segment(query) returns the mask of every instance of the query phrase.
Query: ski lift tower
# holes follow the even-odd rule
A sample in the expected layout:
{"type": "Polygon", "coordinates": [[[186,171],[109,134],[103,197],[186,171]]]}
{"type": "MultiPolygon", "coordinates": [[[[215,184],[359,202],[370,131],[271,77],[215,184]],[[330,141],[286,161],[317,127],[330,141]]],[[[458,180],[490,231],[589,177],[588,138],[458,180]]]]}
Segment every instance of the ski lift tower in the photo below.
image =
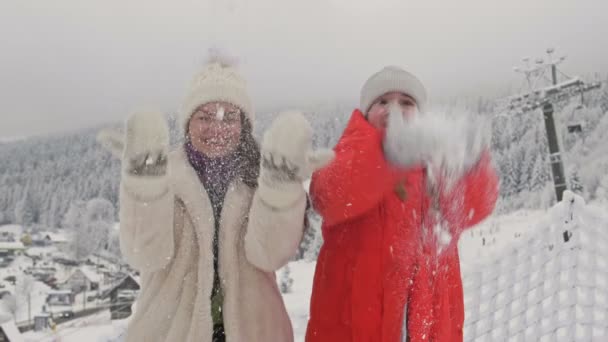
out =
{"type": "Polygon", "coordinates": [[[564,55],[556,59],[553,57],[554,49],[550,48],[546,50],[548,56],[547,61],[540,59],[535,60],[537,66],[531,67],[529,64],[529,58],[524,59],[526,66],[522,68],[514,68],[515,71],[524,73],[528,82],[530,88],[530,92],[519,95],[509,97],[507,100],[507,111],[527,112],[542,108],[549,148],[549,157],[556,194],[558,202],[562,200],[564,192],[567,188],[562,158],[559,146],[555,125],[553,104],[601,87],[601,82],[589,83],[585,83],[577,77],[570,78],[558,84],[557,72],[565,75],[558,70],[557,65],[561,64],[566,58],[564,55]],[[551,85],[542,88],[532,89],[533,84],[532,80],[532,76],[542,77],[548,67],[551,72],[551,85]]]}

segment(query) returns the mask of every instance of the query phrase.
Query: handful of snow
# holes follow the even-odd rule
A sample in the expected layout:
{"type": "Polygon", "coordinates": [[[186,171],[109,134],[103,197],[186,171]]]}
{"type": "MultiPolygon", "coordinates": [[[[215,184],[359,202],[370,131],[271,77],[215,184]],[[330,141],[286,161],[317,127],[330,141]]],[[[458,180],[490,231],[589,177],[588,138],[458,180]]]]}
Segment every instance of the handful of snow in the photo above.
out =
{"type": "Polygon", "coordinates": [[[464,111],[451,111],[441,110],[425,113],[418,113],[412,117],[405,119],[397,105],[392,105],[390,111],[384,144],[384,152],[387,159],[390,163],[406,168],[418,165],[426,165],[430,180],[441,179],[446,185],[454,183],[479,160],[481,154],[488,145],[490,140],[489,131],[486,127],[485,121],[464,111]]]}

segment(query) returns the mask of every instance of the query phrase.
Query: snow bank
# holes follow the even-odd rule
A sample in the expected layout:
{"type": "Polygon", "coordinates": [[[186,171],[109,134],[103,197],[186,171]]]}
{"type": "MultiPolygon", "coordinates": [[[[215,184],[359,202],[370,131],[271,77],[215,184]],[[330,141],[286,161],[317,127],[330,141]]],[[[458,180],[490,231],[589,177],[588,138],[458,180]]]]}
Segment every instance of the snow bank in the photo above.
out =
{"type": "Polygon", "coordinates": [[[608,217],[600,211],[586,205],[582,198],[568,191],[564,196],[564,201],[551,208],[528,237],[502,252],[498,256],[481,261],[474,267],[468,267],[463,273],[466,317],[465,324],[465,341],[494,341],[512,339],[520,341],[579,341],[600,340],[608,335],[608,247],[608,217]]]}

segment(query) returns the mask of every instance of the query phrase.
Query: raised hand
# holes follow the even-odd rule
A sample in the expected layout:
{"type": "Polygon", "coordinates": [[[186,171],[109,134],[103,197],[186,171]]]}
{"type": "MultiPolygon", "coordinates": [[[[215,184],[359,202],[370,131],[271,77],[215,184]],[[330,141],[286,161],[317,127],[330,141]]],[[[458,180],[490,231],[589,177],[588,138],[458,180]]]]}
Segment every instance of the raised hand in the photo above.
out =
{"type": "Polygon", "coordinates": [[[309,123],[301,112],[291,111],[279,114],[264,135],[262,143],[262,155],[260,181],[260,192],[265,200],[279,206],[285,203],[289,203],[294,197],[303,193],[302,182],[311,177],[313,172],[329,163],[334,158],[334,151],[326,149],[312,151],[312,129],[309,123]]]}

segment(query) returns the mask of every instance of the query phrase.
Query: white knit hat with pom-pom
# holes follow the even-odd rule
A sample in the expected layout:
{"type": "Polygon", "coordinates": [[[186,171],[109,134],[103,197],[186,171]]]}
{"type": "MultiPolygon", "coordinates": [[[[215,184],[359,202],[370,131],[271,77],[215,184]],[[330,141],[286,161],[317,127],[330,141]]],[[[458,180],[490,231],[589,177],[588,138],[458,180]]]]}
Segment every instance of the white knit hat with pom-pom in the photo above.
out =
{"type": "Polygon", "coordinates": [[[212,102],[221,101],[230,103],[240,108],[252,124],[255,117],[251,99],[247,90],[247,85],[245,80],[236,69],[235,63],[230,61],[226,58],[217,55],[211,57],[206,66],[194,77],[187,95],[180,111],[180,118],[182,123],[182,127],[186,127],[193,113],[200,106],[212,102]]]}
{"type": "Polygon", "coordinates": [[[425,88],[421,81],[414,75],[396,66],[388,66],[373,75],[366,81],[361,90],[360,105],[359,109],[365,114],[367,113],[374,102],[377,98],[387,93],[395,91],[411,96],[415,100],[420,112],[425,112],[427,103],[427,93],[425,88]]]}

